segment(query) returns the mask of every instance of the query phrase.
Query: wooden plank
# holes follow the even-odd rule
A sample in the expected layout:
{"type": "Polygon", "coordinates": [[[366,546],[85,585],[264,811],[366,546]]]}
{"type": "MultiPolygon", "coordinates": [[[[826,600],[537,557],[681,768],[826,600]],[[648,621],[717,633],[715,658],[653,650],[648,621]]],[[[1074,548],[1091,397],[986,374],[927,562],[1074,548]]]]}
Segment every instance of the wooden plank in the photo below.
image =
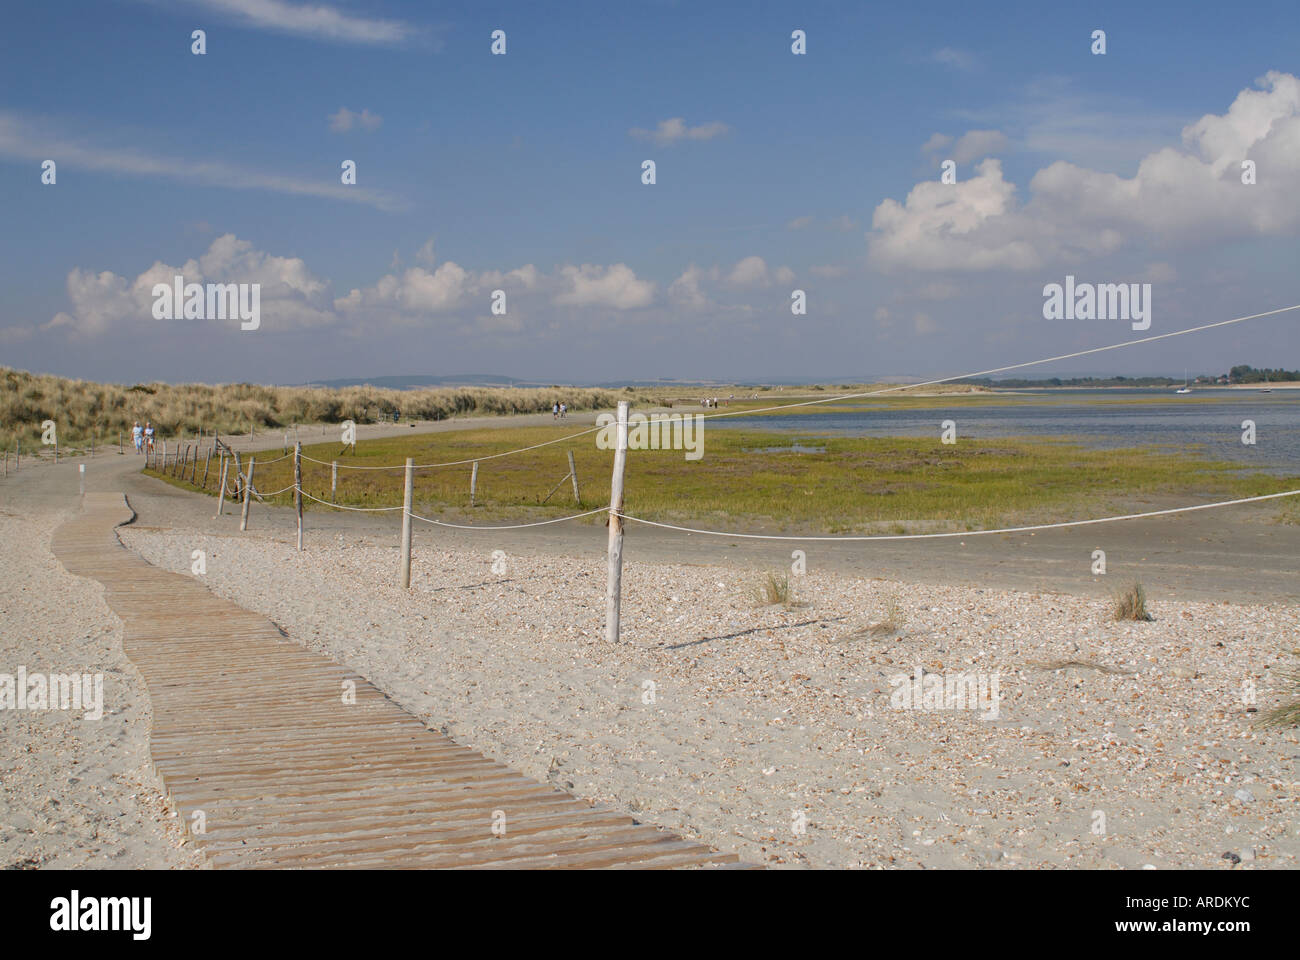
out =
{"type": "Polygon", "coordinates": [[[122,494],[86,493],[82,512],[56,530],[51,547],[68,571],[103,582],[106,600],[123,622],[123,648],[144,677],[152,703],[151,759],[188,828],[214,866],[241,868],[666,868],[728,865],[738,860],[535,780],[429,729],[357,673],[288,639],[267,619],[214,596],[197,579],[157,569],[123,547],[113,529],[134,517],[122,494]]]}

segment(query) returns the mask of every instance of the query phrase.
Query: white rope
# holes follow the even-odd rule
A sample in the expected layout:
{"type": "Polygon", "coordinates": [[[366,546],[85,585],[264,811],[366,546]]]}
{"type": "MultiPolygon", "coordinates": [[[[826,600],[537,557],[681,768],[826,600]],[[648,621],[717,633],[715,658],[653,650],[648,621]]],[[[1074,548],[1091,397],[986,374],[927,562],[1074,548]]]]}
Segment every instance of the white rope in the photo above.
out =
{"type": "MultiPolygon", "coordinates": [[[[732,410],[708,414],[695,414],[706,419],[722,417],[746,416],[813,405],[833,403],[844,400],[875,396],[991,375],[1057,361],[1076,358],[1170,338],[1279,314],[1300,309],[1299,304],[1251,315],[1204,324],[1171,332],[1045,358],[911,384],[905,384],[864,392],[838,395],[756,409],[732,410]]],[[[508,456],[575,439],[597,431],[603,427],[594,427],[589,430],[510,451],[450,462],[414,465],[414,469],[422,469],[464,465],[508,456]]],[[[342,469],[369,470],[402,470],[404,465],[382,466],[368,466],[337,464],[342,469]]],[[[324,465],[333,464],[305,456],[301,459],[324,465]]]]}
{"type": "Polygon", "coordinates": [[[401,506],[370,508],[363,508],[350,506],[320,499],[313,496],[305,491],[301,491],[303,496],[318,503],[339,509],[350,510],[360,512],[382,512],[398,510],[403,510],[401,506]]]}
{"type": "Polygon", "coordinates": [[[954,532],[922,534],[852,536],[803,536],[750,534],[692,528],[648,520],[620,513],[621,518],[646,525],[690,533],[736,538],[789,541],[880,541],[955,538],[993,534],[1004,534],[1072,527],[1181,513],[1300,495],[1300,489],[1283,492],[1220,502],[1085,520],[1004,528],[954,532]]]}
{"type": "Polygon", "coordinates": [[[697,415],[706,418],[752,415],[772,411],[872,396],[929,386],[939,385],[955,381],[990,375],[1056,361],[1070,359],[1155,341],[1269,316],[1300,309],[1300,304],[1252,315],[1215,322],[1171,332],[1047,358],[1014,364],[982,371],[910,384],[905,384],[862,393],[848,394],[762,408],[731,411],[697,415]]]}
{"type": "Polygon", "coordinates": [[[290,484],[290,485],[272,493],[258,493],[254,487],[254,493],[261,498],[267,498],[277,496],[282,493],[295,489],[295,484],[290,484]]]}
{"type": "Polygon", "coordinates": [[[608,505],[597,509],[574,515],[542,521],[529,523],[499,526],[463,525],[448,523],[413,514],[410,515],[414,519],[440,526],[469,530],[506,530],[540,526],[568,521],[608,511],[608,505]]]}

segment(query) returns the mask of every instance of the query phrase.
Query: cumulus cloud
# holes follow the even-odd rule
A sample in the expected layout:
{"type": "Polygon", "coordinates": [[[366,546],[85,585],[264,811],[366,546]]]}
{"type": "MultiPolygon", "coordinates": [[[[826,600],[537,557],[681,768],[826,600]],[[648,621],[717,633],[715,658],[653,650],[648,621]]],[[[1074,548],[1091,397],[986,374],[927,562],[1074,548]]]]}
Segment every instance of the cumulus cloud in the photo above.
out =
{"type": "Polygon", "coordinates": [[[742,259],[728,272],[723,280],[724,285],[734,289],[768,287],[773,283],[786,284],[794,281],[794,273],[790,268],[783,266],[770,271],[764,259],[758,256],[750,256],[742,259]]]}
{"type": "Polygon", "coordinates": [[[632,269],[621,262],[607,267],[588,264],[561,267],[558,273],[564,287],[553,299],[554,304],[568,306],[603,306],[618,309],[630,309],[650,305],[654,296],[654,284],[637,278],[632,269]]]}
{"type": "Polygon", "coordinates": [[[1258,84],[1262,89],[1241,90],[1224,115],[1207,115],[1183,130],[1183,148],[1165,147],[1143,158],[1134,177],[1126,178],[1059,161],[1035,173],[1029,184],[1029,200],[1019,203],[1014,185],[1004,179],[999,160],[989,157],[976,166],[975,175],[950,186],[931,180],[915,186],[902,204],[887,198],[874,210],[868,257],[878,267],[898,266],[921,270],[1031,269],[1061,258],[1098,256],[1139,240],[1168,245],[1219,241],[1233,237],[1277,235],[1300,228],[1300,192],[1292,187],[1300,176],[1300,80],[1289,74],[1270,72],[1258,84]],[[1241,180],[1242,161],[1254,161],[1259,182],[1246,186],[1241,180]]]}
{"type": "Polygon", "coordinates": [[[648,130],[641,128],[633,128],[628,132],[633,138],[651,141],[662,146],[668,146],[683,140],[707,141],[727,133],[730,129],[726,124],[716,121],[691,126],[687,125],[682,117],[674,117],[660,122],[654,130],[648,130]]]}
{"type": "Polygon", "coordinates": [[[382,117],[371,113],[366,107],[359,113],[350,110],[344,106],[335,113],[328,116],[330,131],[338,133],[345,133],[357,128],[367,131],[374,131],[382,125],[382,117]]]}
{"type": "MultiPolygon", "coordinates": [[[[110,271],[70,270],[66,283],[71,310],[57,313],[42,328],[79,337],[94,337],[121,330],[135,333],[157,327],[159,323],[175,324],[183,321],[157,321],[152,314],[154,284],[172,284],[176,275],[182,276],[185,283],[260,283],[262,328],[283,329],[331,322],[334,316],[322,307],[321,298],[326,285],[309,271],[302,259],[273,256],[228,233],[215,239],[204,254],[177,267],[157,261],[131,281],[110,271]]],[[[229,321],[187,321],[223,324],[229,321]]]]}

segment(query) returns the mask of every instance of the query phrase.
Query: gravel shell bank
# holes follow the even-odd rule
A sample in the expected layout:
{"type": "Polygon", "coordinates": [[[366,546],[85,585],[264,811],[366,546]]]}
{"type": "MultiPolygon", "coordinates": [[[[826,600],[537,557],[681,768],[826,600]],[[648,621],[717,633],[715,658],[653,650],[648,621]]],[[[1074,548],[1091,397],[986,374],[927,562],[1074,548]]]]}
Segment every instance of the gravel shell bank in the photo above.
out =
{"type": "Polygon", "coordinates": [[[795,578],[795,606],[756,606],[754,573],[698,564],[625,563],[622,646],[602,642],[604,561],[561,556],[507,557],[494,570],[491,544],[475,553],[416,550],[411,591],[396,589],[397,551],[386,543],[316,536],[302,554],[290,542],[125,528],[121,531],[127,544],[167,570],[189,572],[194,549],[206,552],[206,582],[216,593],[273,618],[295,639],[358,670],[434,728],[532,775],[763,864],[817,867],[1295,868],[1300,850],[1296,764],[1300,751],[1297,730],[1260,731],[1253,712],[1278,702],[1283,687],[1270,676],[1291,665],[1300,630],[1297,608],[1183,602],[1155,604],[1153,623],[1115,623],[1105,602],[1067,596],[907,584],[817,573],[795,578]],[[893,678],[918,672],[998,681],[997,710],[900,707],[893,678]],[[896,629],[861,632],[893,612],[896,629]]]}
{"type": "Polygon", "coordinates": [[[122,651],[120,622],[106,605],[98,582],[69,575],[49,551],[50,535],[63,518],[53,511],[24,519],[5,512],[0,521],[0,673],[16,678],[21,667],[29,675],[102,674],[102,717],[87,720],[85,710],[0,708],[0,868],[169,868],[202,866],[204,858],[188,843],[148,758],[149,702],[143,682],[122,651]]]}

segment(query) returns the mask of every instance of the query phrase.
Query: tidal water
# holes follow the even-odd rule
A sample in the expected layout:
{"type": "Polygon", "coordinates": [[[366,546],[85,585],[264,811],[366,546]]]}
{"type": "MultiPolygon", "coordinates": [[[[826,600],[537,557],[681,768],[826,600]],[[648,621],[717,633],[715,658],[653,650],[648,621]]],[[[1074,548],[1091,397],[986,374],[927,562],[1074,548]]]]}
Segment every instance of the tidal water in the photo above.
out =
{"type": "Polygon", "coordinates": [[[1181,397],[1168,390],[1082,390],[1016,391],[1022,402],[1010,405],[986,405],[976,398],[923,409],[869,409],[847,412],[820,412],[814,406],[789,414],[709,419],[707,427],[792,431],[799,435],[896,436],[940,436],[942,420],[954,420],[959,440],[1065,435],[1096,449],[1158,445],[1196,457],[1232,461],[1272,473],[1300,475],[1300,390],[1276,390],[1271,393],[1205,388],[1181,397]],[[1242,444],[1244,419],[1255,423],[1255,445],[1242,444]],[[1172,397],[1171,402],[1144,402],[1156,397],[1172,397]]]}

